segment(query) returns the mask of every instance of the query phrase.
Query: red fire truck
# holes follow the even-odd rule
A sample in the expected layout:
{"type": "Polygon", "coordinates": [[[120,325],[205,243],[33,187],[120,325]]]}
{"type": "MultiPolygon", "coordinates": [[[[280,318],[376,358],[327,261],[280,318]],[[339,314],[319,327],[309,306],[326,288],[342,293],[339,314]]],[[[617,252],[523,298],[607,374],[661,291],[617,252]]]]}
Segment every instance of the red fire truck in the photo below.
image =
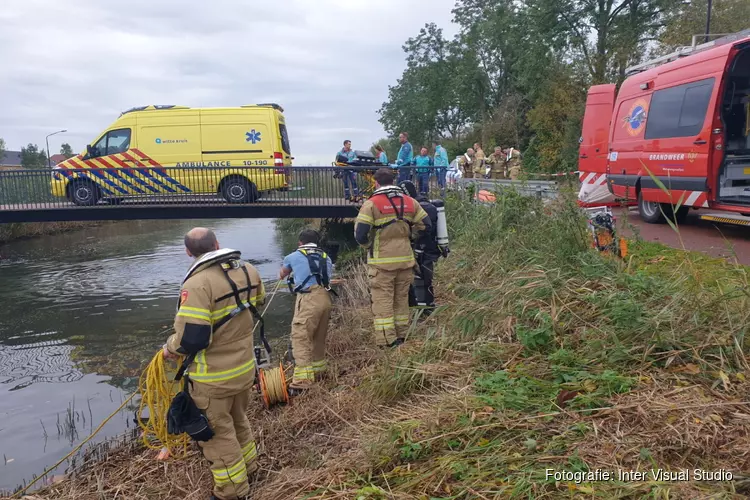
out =
{"type": "Polygon", "coordinates": [[[701,218],[750,226],[750,29],[708,43],[682,48],[676,52],[628,69],[628,76],[617,93],[616,85],[598,85],[589,89],[579,154],[579,167],[582,184],[580,198],[582,203],[603,201],[602,190],[619,202],[637,202],[642,219],[652,223],[662,222],[665,217],[681,220],[691,209],[709,208],[723,212],[702,214],[701,218]]]}

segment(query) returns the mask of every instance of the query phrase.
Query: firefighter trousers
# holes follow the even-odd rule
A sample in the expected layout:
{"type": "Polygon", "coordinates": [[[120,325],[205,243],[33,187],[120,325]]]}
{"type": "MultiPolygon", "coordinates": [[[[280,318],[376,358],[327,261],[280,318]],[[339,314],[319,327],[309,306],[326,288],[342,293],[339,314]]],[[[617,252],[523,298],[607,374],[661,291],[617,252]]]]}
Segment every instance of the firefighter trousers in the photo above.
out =
{"type": "Polygon", "coordinates": [[[207,390],[200,388],[200,384],[195,382],[191,395],[198,408],[204,411],[215,436],[208,441],[198,443],[205,457],[210,463],[214,486],[213,495],[222,500],[232,500],[243,497],[249,494],[248,474],[257,468],[257,449],[253,434],[246,412],[250,398],[251,387],[231,397],[213,398],[207,390]]]}
{"type": "Polygon", "coordinates": [[[409,324],[409,292],[413,279],[413,268],[394,270],[384,270],[369,266],[368,273],[374,321],[375,341],[378,346],[387,346],[395,342],[397,338],[405,338],[409,324]]]}
{"type": "Polygon", "coordinates": [[[326,340],[332,303],[330,293],[321,286],[314,285],[309,289],[309,293],[297,293],[294,316],[291,329],[292,352],[295,360],[295,366],[293,380],[290,387],[303,388],[310,385],[315,379],[316,375],[322,374],[327,368],[325,354],[326,340]]]}

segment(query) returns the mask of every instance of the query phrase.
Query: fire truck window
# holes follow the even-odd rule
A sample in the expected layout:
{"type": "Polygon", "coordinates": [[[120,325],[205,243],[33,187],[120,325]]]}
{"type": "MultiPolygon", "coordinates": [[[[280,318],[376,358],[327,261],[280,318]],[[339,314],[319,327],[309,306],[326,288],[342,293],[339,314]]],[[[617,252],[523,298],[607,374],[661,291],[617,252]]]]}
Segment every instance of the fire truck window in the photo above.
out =
{"type": "Polygon", "coordinates": [[[653,139],[696,136],[702,130],[714,84],[715,78],[704,80],[657,91],[653,95],[648,115],[645,135],[645,139],[653,139]]]}

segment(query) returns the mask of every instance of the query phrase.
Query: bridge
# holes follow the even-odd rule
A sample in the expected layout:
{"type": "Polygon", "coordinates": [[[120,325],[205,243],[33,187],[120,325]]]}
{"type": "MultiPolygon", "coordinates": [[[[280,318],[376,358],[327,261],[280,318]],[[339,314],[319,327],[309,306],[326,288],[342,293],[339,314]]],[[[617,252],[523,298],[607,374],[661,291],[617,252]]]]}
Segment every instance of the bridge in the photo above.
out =
{"type": "MultiPolygon", "coordinates": [[[[0,223],[67,221],[222,218],[354,218],[362,204],[345,200],[341,174],[345,169],[354,173],[361,193],[370,194],[374,188],[373,167],[300,166],[282,168],[274,167],[150,167],[141,166],[132,168],[46,169],[21,169],[0,171],[0,223]]],[[[525,194],[548,198],[556,194],[555,182],[463,179],[462,183],[477,183],[477,188],[495,190],[512,186],[525,194]]]]}
{"type": "MultiPolygon", "coordinates": [[[[213,218],[339,218],[356,217],[360,204],[345,200],[342,180],[333,176],[343,170],[339,167],[288,167],[283,169],[271,167],[157,167],[66,169],[21,169],[0,171],[0,223],[27,222],[213,218]]],[[[370,185],[372,168],[352,167],[361,190],[370,185]]]]}

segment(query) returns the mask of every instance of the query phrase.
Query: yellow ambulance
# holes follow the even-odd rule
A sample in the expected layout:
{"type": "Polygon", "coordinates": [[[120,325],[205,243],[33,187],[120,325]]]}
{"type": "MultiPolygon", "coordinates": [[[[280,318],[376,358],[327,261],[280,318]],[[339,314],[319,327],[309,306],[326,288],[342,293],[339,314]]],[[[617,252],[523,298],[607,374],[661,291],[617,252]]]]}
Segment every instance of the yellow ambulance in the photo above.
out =
{"type": "Polygon", "coordinates": [[[153,198],[154,202],[168,194],[171,202],[175,196],[218,195],[230,203],[253,203],[266,191],[288,189],[288,175],[292,160],[289,140],[282,107],[271,103],[228,108],[192,108],[174,105],[137,107],[126,111],[88,146],[86,152],[58,164],[53,170],[51,190],[54,196],[67,198],[75,204],[85,206],[95,205],[101,200],[120,200],[133,197],[153,198]]]}

